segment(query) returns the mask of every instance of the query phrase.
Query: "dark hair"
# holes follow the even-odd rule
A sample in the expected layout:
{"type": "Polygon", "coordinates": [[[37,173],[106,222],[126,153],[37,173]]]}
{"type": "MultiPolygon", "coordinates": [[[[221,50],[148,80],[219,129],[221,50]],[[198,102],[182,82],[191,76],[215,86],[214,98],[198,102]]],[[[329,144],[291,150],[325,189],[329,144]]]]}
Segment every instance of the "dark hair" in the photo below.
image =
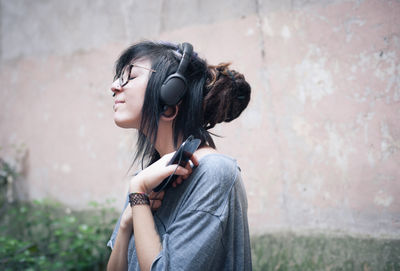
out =
{"type": "MultiPolygon", "coordinates": [[[[182,136],[184,141],[190,134],[201,140],[201,145],[207,145],[216,148],[208,130],[221,122],[229,122],[238,117],[247,106],[249,102],[251,89],[243,75],[233,70],[229,70],[229,64],[222,64],[215,66],[208,66],[206,61],[200,58],[194,52],[185,74],[188,84],[188,90],[179,105],[178,113],[173,123],[174,137],[174,146],[177,147],[179,137],[182,136]]],[[[155,144],[157,137],[158,125],[164,106],[160,101],[160,88],[166,78],[177,70],[182,54],[176,45],[169,43],[144,41],[131,46],[124,51],[116,62],[115,73],[115,79],[119,77],[124,67],[139,59],[148,59],[156,73],[151,73],[147,86],[145,94],[134,162],[141,159],[142,167],[145,159],[150,158],[150,164],[159,159],[159,155],[155,148],[155,144]]]]}

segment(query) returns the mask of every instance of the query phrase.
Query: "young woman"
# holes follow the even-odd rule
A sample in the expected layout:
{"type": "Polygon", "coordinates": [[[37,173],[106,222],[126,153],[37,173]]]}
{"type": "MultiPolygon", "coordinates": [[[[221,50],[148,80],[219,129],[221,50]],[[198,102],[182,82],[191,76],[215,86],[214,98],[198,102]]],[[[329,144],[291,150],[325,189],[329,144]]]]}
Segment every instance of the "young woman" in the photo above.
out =
{"type": "Polygon", "coordinates": [[[186,43],[178,45],[145,41],[134,45],[125,50],[116,63],[115,78],[111,88],[115,96],[114,113],[114,121],[119,127],[138,129],[137,151],[135,161],[149,164],[130,180],[128,197],[122,214],[108,243],[112,250],[108,265],[108,270],[251,270],[251,260],[249,234],[247,218],[247,200],[238,165],[235,160],[216,151],[215,145],[208,131],[220,122],[229,122],[238,117],[247,106],[250,99],[250,87],[243,75],[233,70],[229,70],[228,64],[210,66],[194,52],[191,44],[186,43]],[[190,135],[201,140],[200,146],[185,167],[174,165],[167,165],[176,150],[190,135]],[[166,178],[173,174],[180,176],[158,193],[152,191],[166,178]]]}

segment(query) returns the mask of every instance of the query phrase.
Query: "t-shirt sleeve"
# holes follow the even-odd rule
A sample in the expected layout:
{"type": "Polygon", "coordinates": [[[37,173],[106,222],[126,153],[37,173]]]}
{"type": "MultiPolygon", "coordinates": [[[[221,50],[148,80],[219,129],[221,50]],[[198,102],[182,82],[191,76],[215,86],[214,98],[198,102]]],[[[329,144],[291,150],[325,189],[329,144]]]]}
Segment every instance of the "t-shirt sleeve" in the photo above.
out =
{"type": "Polygon", "coordinates": [[[167,231],[163,237],[162,250],[153,263],[151,270],[205,270],[214,269],[214,266],[211,266],[218,250],[220,250],[222,245],[221,240],[222,231],[220,218],[207,212],[197,211],[183,214],[167,231]]]}

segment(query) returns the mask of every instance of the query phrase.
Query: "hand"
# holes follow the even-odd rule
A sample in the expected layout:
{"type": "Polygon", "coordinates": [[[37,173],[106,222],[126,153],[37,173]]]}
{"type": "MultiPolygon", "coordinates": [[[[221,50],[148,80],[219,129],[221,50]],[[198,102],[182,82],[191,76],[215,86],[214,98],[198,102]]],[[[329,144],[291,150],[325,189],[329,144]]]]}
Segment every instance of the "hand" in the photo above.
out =
{"type": "MultiPolygon", "coordinates": [[[[121,218],[120,225],[121,228],[127,230],[132,230],[133,228],[133,223],[131,206],[128,204],[123,213],[121,218]]],[[[161,192],[152,192],[149,194],[150,204],[151,210],[154,211],[160,208],[162,203],[162,199],[163,199],[165,192],[163,191],[159,191],[161,192]]]]}
{"type": "MultiPolygon", "coordinates": [[[[178,166],[176,164],[167,166],[167,164],[171,159],[175,153],[171,153],[166,155],[165,155],[148,167],[140,172],[136,176],[131,179],[130,184],[130,192],[140,192],[149,194],[152,190],[160,184],[164,179],[172,174],[179,175],[177,179],[173,184],[174,188],[178,184],[179,184],[185,179],[192,173],[192,168],[188,162],[186,167],[178,166]]],[[[190,159],[192,161],[193,165],[198,166],[199,162],[196,156],[192,155],[190,159]]]]}
{"type": "Polygon", "coordinates": [[[188,162],[185,167],[187,169],[190,171],[190,174],[185,175],[181,175],[176,178],[171,184],[174,188],[181,184],[183,180],[184,180],[189,177],[192,171],[192,167],[189,162],[188,162]]]}
{"type": "Polygon", "coordinates": [[[165,192],[163,191],[158,192],[154,192],[152,191],[149,195],[150,202],[150,206],[152,211],[155,211],[161,207],[162,202],[165,192]]]}

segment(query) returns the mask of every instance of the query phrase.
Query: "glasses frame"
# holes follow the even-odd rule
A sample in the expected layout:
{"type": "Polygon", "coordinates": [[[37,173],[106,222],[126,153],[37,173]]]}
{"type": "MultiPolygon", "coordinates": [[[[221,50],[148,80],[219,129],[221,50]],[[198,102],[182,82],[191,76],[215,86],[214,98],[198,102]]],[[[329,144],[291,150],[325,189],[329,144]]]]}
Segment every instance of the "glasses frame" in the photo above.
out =
{"type": "Polygon", "coordinates": [[[135,67],[142,68],[147,70],[155,74],[156,70],[149,68],[141,66],[134,64],[129,64],[129,65],[125,67],[122,71],[120,76],[119,76],[118,80],[120,87],[123,87],[127,85],[130,80],[135,79],[130,77],[132,68],[135,67]],[[125,73],[126,69],[128,69],[128,77],[126,81],[124,83],[124,79],[123,76],[125,73]]]}

